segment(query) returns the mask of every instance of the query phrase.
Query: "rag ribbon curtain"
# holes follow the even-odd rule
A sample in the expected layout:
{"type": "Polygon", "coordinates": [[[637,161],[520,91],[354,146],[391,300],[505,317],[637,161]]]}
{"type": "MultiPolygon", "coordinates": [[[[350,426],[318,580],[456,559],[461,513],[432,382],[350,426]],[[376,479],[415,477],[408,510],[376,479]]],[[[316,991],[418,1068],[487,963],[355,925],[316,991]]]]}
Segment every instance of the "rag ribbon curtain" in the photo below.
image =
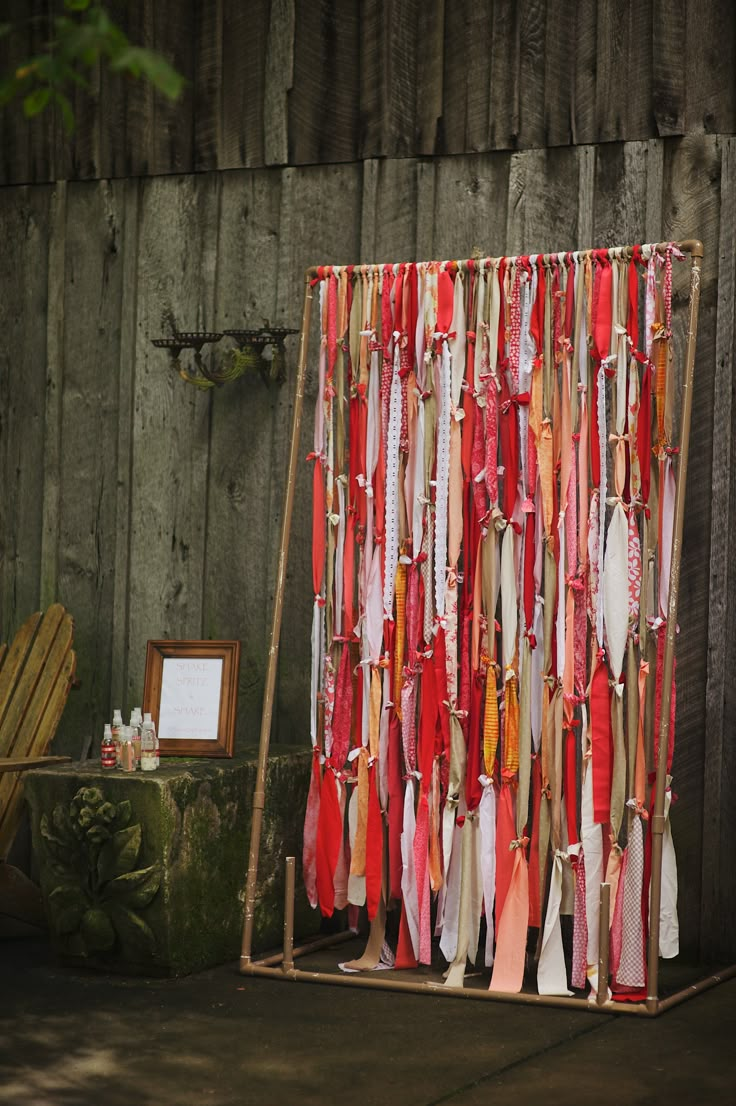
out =
{"type": "MultiPolygon", "coordinates": [[[[311,692],[312,773],[304,828],[303,867],[308,899],[327,916],[347,906],[366,906],[372,934],[356,970],[443,962],[447,985],[462,986],[468,963],[490,968],[490,990],[517,992],[525,985],[556,996],[608,986],[622,1000],[645,996],[654,768],[656,762],[677,460],[673,432],[675,373],[672,333],[672,269],[681,254],[675,244],[467,261],[320,268],[315,279],[321,331],[313,452],[313,605],[311,692]],[[599,888],[610,883],[610,980],[598,981],[599,888]],[[394,940],[385,941],[386,911],[395,910],[394,940]]],[[[664,834],[660,955],[678,954],[675,857],[668,824],[664,834]]],[[[672,686],[667,771],[671,772],[676,691],[672,686]]]]}

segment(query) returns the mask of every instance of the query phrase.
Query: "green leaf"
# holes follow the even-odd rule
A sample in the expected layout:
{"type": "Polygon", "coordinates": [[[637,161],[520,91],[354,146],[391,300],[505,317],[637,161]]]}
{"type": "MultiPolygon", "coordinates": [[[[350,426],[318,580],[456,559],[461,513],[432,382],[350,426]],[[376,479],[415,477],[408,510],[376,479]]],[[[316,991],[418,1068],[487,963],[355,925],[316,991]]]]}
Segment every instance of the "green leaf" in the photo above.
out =
{"type": "Polygon", "coordinates": [[[135,867],[141,847],[141,828],[140,823],[121,830],[114,834],[101,848],[98,863],[98,875],[101,882],[105,882],[118,876],[132,871],[135,867]]]}
{"type": "Polygon", "coordinates": [[[85,10],[89,7],[91,0],[64,0],[64,6],[67,10],[80,12],[85,10]]]}
{"type": "Polygon", "coordinates": [[[151,954],[155,951],[156,943],[153,932],[138,914],[119,903],[111,903],[109,909],[114,926],[128,954],[135,958],[140,958],[151,954]]]}
{"type": "Polygon", "coordinates": [[[57,90],[54,93],[54,100],[59,106],[65,131],[68,135],[74,132],[75,126],[75,118],[71,103],[66,95],[57,90]]]}
{"type": "Polygon", "coordinates": [[[127,71],[134,76],[145,76],[160,91],[170,99],[177,99],[183,89],[185,82],[184,77],[174,69],[165,58],[153,51],[140,47],[131,46],[116,53],[110,63],[111,69],[127,71]]]}
{"type": "Polygon", "coordinates": [[[104,911],[98,908],[93,908],[86,911],[81,921],[80,930],[86,946],[91,951],[105,951],[111,949],[115,942],[115,930],[109,917],[104,911]]]}
{"type": "Polygon", "coordinates": [[[148,905],[156,895],[160,885],[161,875],[158,865],[153,865],[143,869],[118,876],[106,885],[101,896],[105,900],[114,899],[129,907],[143,907],[148,905]]]}
{"type": "Polygon", "coordinates": [[[89,906],[89,900],[80,886],[69,884],[63,884],[54,889],[49,896],[48,901],[52,919],[53,928],[60,934],[68,934],[76,931],[80,926],[81,920],[89,906]]]}
{"type": "Polygon", "coordinates": [[[124,828],[129,824],[132,812],[132,809],[130,800],[124,800],[117,804],[117,824],[119,828],[124,828]]]}

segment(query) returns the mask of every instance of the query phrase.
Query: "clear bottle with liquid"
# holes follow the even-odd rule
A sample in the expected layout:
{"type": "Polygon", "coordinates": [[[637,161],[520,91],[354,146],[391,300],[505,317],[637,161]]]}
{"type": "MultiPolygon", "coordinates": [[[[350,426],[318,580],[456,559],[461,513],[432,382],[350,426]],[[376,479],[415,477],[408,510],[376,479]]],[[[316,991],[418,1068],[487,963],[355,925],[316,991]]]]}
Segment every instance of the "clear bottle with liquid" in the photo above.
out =
{"type": "Polygon", "coordinates": [[[104,731],[101,746],[101,767],[104,769],[112,769],[116,767],[116,752],[112,734],[112,726],[108,723],[104,725],[104,731]]]}
{"type": "Polygon", "coordinates": [[[121,709],[116,709],[113,711],[112,732],[112,738],[115,746],[116,760],[116,765],[120,766],[120,748],[123,724],[122,713],[121,709]]]}
{"type": "Polygon", "coordinates": [[[140,768],[141,756],[141,737],[142,715],[140,707],[134,707],[131,714],[130,725],[132,732],[132,738],[135,754],[136,768],[140,768]]]}
{"type": "Polygon", "coordinates": [[[157,745],[155,725],[149,712],[145,712],[144,718],[141,729],[141,769],[144,771],[150,771],[155,770],[157,766],[156,759],[156,745],[157,745]]]}

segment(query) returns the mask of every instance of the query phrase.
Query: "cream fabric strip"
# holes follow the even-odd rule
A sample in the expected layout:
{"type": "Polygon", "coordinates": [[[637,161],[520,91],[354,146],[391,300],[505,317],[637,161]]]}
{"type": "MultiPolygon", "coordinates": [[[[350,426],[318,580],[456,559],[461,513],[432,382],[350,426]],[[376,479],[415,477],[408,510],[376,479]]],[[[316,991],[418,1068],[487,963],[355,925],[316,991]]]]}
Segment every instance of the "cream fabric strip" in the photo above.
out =
{"type": "Polygon", "coordinates": [[[560,995],[569,996],[573,993],[568,990],[566,970],[560,922],[560,906],[562,894],[562,874],[563,860],[567,857],[558,849],[553,856],[549,895],[542,942],[542,949],[539,961],[537,975],[538,990],[540,995],[560,995]]]}

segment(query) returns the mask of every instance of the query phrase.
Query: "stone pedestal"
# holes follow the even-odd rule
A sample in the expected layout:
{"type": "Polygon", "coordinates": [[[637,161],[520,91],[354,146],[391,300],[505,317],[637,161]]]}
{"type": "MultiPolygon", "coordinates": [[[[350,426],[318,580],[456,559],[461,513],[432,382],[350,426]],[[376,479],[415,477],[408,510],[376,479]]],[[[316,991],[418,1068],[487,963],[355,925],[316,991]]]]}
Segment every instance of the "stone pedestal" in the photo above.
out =
{"type": "MultiPolygon", "coordinates": [[[[161,769],[151,773],[102,770],[99,761],[40,769],[25,775],[25,793],[30,806],[33,844],[52,940],[63,958],[108,970],[176,976],[239,958],[257,750],[229,760],[163,758],[161,769]]],[[[309,782],[311,752],[278,747],[269,759],[255,911],[254,952],[281,946],[283,927],[284,857],[295,854],[300,865],[303,819],[309,782]]],[[[302,936],[316,932],[320,920],[307,902],[298,872],[295,931],[302,936]]]]}

